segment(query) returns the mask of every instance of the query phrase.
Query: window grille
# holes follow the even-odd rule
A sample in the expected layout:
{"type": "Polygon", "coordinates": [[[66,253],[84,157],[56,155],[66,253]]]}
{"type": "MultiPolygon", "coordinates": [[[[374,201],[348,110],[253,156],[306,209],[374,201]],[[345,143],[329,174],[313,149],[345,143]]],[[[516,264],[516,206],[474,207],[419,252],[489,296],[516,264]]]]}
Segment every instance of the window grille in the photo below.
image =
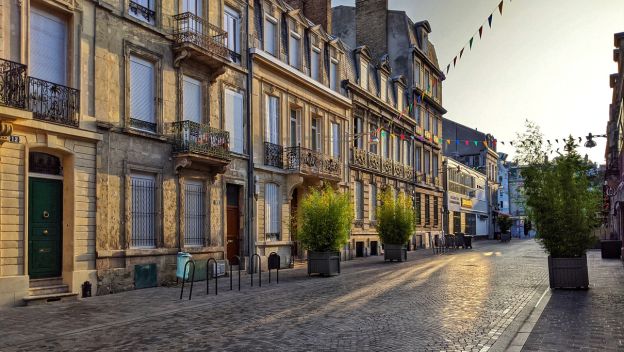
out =
{"type": "Polygon", "coordinates": [[[157,190],[154,176],[148,175],[131,175],[131,191],[132,195],[131,216],[132,225],[131,242],[131,247],[140,248],[154,248],[156,245],[156,190],[157,190]]]}
{"type": "Polygon", "coordinates": [[[205,204],[205,194],[203,184],[200,182],[188,182],[185,186],[185,231],[184,242],[185,246],[202,246],[204,242],[205,204]]]}

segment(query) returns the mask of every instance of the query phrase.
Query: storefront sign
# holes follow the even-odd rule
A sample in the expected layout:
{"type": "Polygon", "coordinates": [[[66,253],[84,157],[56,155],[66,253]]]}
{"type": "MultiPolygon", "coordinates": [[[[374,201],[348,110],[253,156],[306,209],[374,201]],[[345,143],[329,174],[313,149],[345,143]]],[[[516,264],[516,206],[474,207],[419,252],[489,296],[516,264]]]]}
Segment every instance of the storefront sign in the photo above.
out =
{"type": "Polygon", "coordinates": [[[471,208],[473,207],[472,200],[470,199],[462,198],[461,201],[461,206],[465,208],[471,208]]]}

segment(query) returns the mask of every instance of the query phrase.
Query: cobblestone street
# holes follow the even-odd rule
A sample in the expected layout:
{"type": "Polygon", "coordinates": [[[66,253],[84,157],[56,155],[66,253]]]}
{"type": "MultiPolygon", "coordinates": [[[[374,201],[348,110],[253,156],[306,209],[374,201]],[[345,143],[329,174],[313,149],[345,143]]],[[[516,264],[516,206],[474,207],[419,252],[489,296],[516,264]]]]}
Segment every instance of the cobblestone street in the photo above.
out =
{"type": "Polygon", "coordinates": [[[547,266],[545,254],[533,240],[515,240],[508,244],[487,241],[475,243],[475,250],[460,250],[444,255],[433,255],[430,250],[411,251],[409,262],[399,264],[384,263],[381,256],[345,262],[341,276],[329,278],[308,278],[303,268],[281,271],[279,285],[269,283],[264,272],[262,287],[249,287],[247,277],[241,292],[229,292],[229,279],[222,279],[218,296],[205,296],[205,282],[196,285],[193,300],[178,301],[179,289],[160,287],[86,299],[79,302],[0,310],[0,351],[70,350],[173,351],[179,350],[284,351],[340,350],[345,351],[417,351],[466,350],[470,351],[503,350],[514,337],[517,329],[547,287],[547,266]]]}

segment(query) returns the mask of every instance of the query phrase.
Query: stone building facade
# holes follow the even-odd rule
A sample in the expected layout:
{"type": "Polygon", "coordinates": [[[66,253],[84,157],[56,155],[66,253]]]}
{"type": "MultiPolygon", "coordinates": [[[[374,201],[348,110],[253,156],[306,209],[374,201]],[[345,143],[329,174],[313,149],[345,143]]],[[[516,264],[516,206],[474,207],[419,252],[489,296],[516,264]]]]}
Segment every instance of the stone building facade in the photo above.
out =
{"type": "Polygon", "coordinates": [[[76,297],[84,282],[97,285],[96,264],[96,186],[97,144],[102,138],[96,127],[94,72],[95,30],[94,5],[90,2],[67,0],[45,0],[17,1],[1,0],[0,5],[0,306],[8,306],[33,301],[76,297]]]}
{"type": "Polygon", "coordinates": [[[177,251],[189,252],[200,264],[209,258],[234,260],[234,256],[243,255],[245,194],[247,188],[246,167],[248,146],[245,142],[246,84],[246,2],[236,0],[188,1],[99,1],[95,7],[94,39],[95,43],[95,112],[98,130],[104,137],[98,147],[97,182],[97,256],[98,294],[149,286],[174,279],[177,251]]]}

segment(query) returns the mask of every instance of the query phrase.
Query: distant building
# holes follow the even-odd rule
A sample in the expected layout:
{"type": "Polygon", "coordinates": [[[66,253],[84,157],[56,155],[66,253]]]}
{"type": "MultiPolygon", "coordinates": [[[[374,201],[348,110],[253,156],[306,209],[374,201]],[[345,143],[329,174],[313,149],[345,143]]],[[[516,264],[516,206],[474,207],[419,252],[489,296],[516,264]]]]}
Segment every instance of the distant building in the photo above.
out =
{"type": "Polygon", "coordinates": [[[524,228],[524,224],[527,218],[527,215],[525,207],[524,185],[524,181],[521,174],[521,166],[512,163],[509,168],[508,180],[509,198],[509,208],[511,217],[513,221],[511,231],[512,236],[519,236],[523,235],[524,228]]]}
{"type": "Polygon", "coordinates": [[[498,173],[498,183],[499,185],[497,193],[497,199],[498,203],[494,206],[498,209],[500,213],[510,214],[509,183],[509,162],[506,160],[508,156],[507,154],[500,152],[497,154],[499,155],[497,171],[498,173]]]}

